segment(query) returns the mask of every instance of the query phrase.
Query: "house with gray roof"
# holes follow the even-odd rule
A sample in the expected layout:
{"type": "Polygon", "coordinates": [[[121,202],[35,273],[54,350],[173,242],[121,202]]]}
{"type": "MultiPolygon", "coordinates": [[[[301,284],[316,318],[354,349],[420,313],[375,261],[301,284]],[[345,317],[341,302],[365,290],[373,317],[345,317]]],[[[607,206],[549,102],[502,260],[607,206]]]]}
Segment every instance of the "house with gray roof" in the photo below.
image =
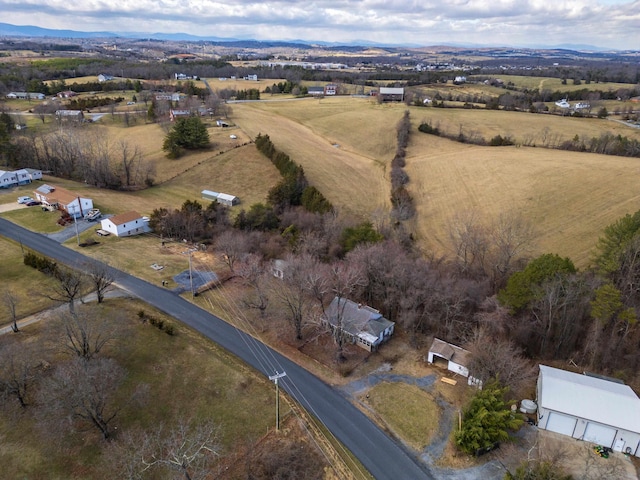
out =
{"type": "Polygon", "coordinates": [[[388,320],[377,310],[371,307],[354,302],[345,298],[336,296],[325,311],[323,321],[333,330],[340,329],[345,336],[353,343],[369,351],[375,350],[393,335],[395,323],[388,320]]]}

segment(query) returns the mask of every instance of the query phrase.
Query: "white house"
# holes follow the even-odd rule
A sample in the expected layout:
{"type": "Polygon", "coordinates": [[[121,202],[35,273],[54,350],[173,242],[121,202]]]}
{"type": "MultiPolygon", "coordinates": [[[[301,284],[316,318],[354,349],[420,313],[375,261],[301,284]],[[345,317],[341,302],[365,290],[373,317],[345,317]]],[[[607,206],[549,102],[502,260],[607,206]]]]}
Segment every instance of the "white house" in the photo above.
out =
{"type": "Polygon", "coordinates": [[[7,188],[19,185],[25,185],[30,183],[34,180],[42,179],[42,172],[39,170],[26,168],[13,171],[8,171],[0,170],[0,188],[7,188]]]}
{"type": "Polygon", "coordinates": [[[101,229],[120,237],[127,236],[131,236],[146,233],[151,230],[148,224],[148,220],[135,211],[131,211],[117,215],[101,220],[101,229]]]}
{"type": "Polygon", "coordinates": [[[83,218],[86,213],[93,208],[93,204],[92,199],[83,197],[63,188],[45,184],[39,187],[34,191],[35,199],[42,202],[43,205],[58,209],[66,212],[73,217],[78,218],[83,218]]]}
{"type": "Polygon", "coordinates": [[[0,188],[9,188],[17,185],[17,177],[15,173],[16,172],[0,170],[0,188]]]}
{"type": "Polygon", "coordinates": [[[98,78],[98,82],[102,83],[108,81],[113,80],[114,78],[113,76],[104,74],[99,74],[97,78],[98,78]]]}
{"type": "Polygon", "coordinates": [[[630,387],[613,379],[592,375],[575,373],[541,365],[537,385],[537,402],[538,406],[537,419],[539,428],[570,436],[574,438],[611,448],[615,451],[640,456],[640,399],[630,387]]]}
{"type": "Polygon", "coordinates": [[[41,180],[43,176],[42,171],[37,169],[27,168],[23,169],[28,172],[28,173],[30,177],[31,181],[37,180],[41,180]]]}

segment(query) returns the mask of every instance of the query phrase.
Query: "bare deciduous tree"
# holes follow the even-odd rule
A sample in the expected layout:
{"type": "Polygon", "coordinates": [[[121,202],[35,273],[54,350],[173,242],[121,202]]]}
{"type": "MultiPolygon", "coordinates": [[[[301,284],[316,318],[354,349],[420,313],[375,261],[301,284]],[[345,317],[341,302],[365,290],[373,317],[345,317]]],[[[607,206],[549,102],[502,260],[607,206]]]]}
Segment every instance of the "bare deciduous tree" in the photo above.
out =
{"type": "Polygon", "coordinates": [[[2,302],[6,308],[11,320],[11,327],[14,333],[19,331],[17,323],[17,307],[19,299],[17,295],[11,289],[7,288],[2,292],[1,296],[2,302]]]}
{"type": "Polygon", "coordinates": [[[0,363],[0,394],[4,397],[14,397],[22,408],[26,408],[29,403],[29,399],[30,393],[34,384],[37,371],[38,363],[34,360],[37,349],[23,342],[14,342],[4,345],[0,350],[0,357],[2,360],[0,363]]]}
{"type": "Polygon", "coordinates": [[[523,260],[529,251],[534,234],[532,225],[520,215],[516,213],[505,213],[500,215],[493,225],[491,231],[492,253],[491,264],[493,265],[491,277],[495,291],[503,287],[507,279],[513,272],[517,266],[517,260],[523,260]]]}
{"type": "Polygon", "coordinates": [[[59,318],[60,322],[60,327],[53,327],[62,329],[62,344],[64,350],[72,355],[89,360],[95,357],[110,342],[114,340],[117,334],[117,329],[113,320],[104,315],[100,315],[97,309],[91,308],[84,308],[80,312],[68,313],[61,313],[59,318]]]}
{"type": "Polygon", "coordinates": [[[101,434],[104,439],[109,439],[112,434],[112,423],[123,405],[116,400],[116,393],[126,375],[126,371],[112,359],[104,358],[99,358],[89,361],[82,357],[78,357],[57,367],[51,377],[44,381],[39,393],[40,400],[43,410],[41,414],[47,423],[52,422],[71,423],[72,427],[87,426],[95,427],[101,434]]]}
{"type": "Polygon", "coordinates": [[[55,277],[57,281],[52,288],[51,294],[45,294],[49,299],[60,302],[68,303],[69,310],[72,315],[75,311],[75,302],[79,295],[81,295],[85,279],[83,273],[66,267],[58,267],[55,273],[55,277]]]}
{"type": "Polygon", "coordinates": [[[85,270],[88,280],[91,284],[96,294],[97,300],[98,303],[102,303],[104,299],[105,294],[111,286],[115,280],[114,271],[106,264],[102,262],[92,260],[85,264],[85,270]]]}
{"type": "Polygon", "coordinates": [[[251,308],[257,308],[260,312],[263,317],[269,304],[269,298],[267,294],[265,275],[267,275],[262,259],[257,254],[247,254],[244,257],[238,269],[238,273],[247,285],[253,289],[253,293],[252,298],[245,299],[245,305],[251,308]]]}
{"type": "Polygon", "coordinates": [[[215,243],[216,249],[222,252],[225,261],[229,267],[231,272],[233,273],[235,264],[241,257],[242,255],[247,253],[249,248],[249,242],[247,237],[244,233],[234,230],[225,230],[217,239],[215,243]]]}
{"type": "Polygon", "coordinates": [[[339,361],[344,361],[344,348],[347,338],[343,329],[344,321],[344,311],[346,304],[345,300],[350,299],[361,289],[366,285],[366,279],[359,265],[344,261],[340,261],[330,265],[327,271],[328,276],[327,281],[331,291],[338,300],[338,304],[332,324],[332,330],[337,348],[337,357],[339,361]]]}
{"type": "MultiPolygon", "coordinates": [[[[274,287],[274,291],[275,295],[285,307],[288,311],[289,322],[293,328],[297,340],[303,339],[303,330],[309,309],[309,288],[312,284],[308,283],[310,274],[312,279],[315,278],[311,271],[314,269],[316,262],[310,255],[288,256],[285,261],[286,266],[283,272],[283,277],[281,282],[277,282],[274,287]]],[[[313,286],[319,285],[314,282],[313,286]]]]}
{"type": "Polygon", "coordinates": [[[219,439],[219,427],[211,421],[196,422],[180,418],[174,427],[161,422],[155,429],[148,431],[137,429],[125,432],[109,445],[104,456],[106,462],[121,479],[136,480],[147,478],[184,478],[188,480],[210,479],[215,477],[215,464],[222,449],[219,439]]]}
{"type": "Polygon", "coordinates": [[[471,354],[471,360],[468,367],[471,375],[485,383],[497,378],[501,384],[506,385],[517,395],[525,394],[533,387],[537,372],[532,362],[525,358],[521,350],[514,345],[510,340],[494,336],[484,329],[480,328],[476,330],[474,338],[467,346],[471,354]]]}

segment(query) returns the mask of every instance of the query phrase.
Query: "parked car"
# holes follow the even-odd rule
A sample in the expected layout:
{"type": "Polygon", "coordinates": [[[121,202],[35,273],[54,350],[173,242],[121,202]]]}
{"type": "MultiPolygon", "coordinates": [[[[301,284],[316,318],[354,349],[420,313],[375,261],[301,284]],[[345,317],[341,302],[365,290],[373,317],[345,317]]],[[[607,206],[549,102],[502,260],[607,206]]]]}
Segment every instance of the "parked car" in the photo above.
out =
{"type": "Polygon", "coordinates": [[[22,204],[24,204],[33,200],[31,197],[27,196],[22,196],[17,198],[17,203],[22,204]]]}
{"type": "Polygon", "coordinates": [[[26,206],[34,206],[41,205],[41,202],[36,200],[32,200],[25,203],[26,206]]]}

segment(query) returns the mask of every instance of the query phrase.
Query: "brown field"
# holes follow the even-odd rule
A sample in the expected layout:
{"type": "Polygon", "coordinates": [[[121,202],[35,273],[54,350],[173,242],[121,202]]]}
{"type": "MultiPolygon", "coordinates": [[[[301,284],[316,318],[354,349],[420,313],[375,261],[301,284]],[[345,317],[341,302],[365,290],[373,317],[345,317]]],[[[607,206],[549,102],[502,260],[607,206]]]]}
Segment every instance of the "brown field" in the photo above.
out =
{"type": "Polygon", "coordinates": [[[516,143],[542,146],[546,144],[556,145],[566,140],[571,140],[577,135],[582,139],[588,140],[594,137],[599,137],[602,133],[609,132],[615,135],[620,135],[640,141],[640,129],[632,128],[613,120],[527,113],[526,112],[498,111],[479,109],[467,110],[467,109],[411,107],[411,117],[416,126],[423,122],[427,122],[449,135],[457,135],[462,131],[465,136],[470,137],[478,136],[487,141],[497,135],[511,137],[516,143]]]}
{"type": "Polygon", "coordinates": [[[395,126],[402,115],[403,109],[377,105],[365,100],[339,98],[318,100],[308,99],[284,102],[269,102],[233,105],[232,119],[249,136],[254,138],[259,133],[268,134],[278,150],[284,151],[296,162],[303,166],[310,181],[337,207],[356,214],[366,216],[374,210],[389,207],[388,165],[395,150],[395,126]]]}
{"type": "MultiPolygon", "coordinates": [[[[502,212],[517,210],[534,223],[537,231],[534,253],[552,252],[571,257],[579,266],[586,267],[592,249],[603,228],[625,214],[640,209],[640,197],[635,186],[640,178],[640,164],[638,159],[569,152],[541,148],[509,147],[480,147],[454,142],[413,131],[408,151],[407,170],[411,178],[410,189],[416,199],[418,212],[415,228],[422,248],[448,254],[447,226],[455,214],[477,209],[489,222],[502,212]]],[[[348,211],[367,216],[379,208],[387,208],[390,188],[386,174],[395,151],[395,127],[406,107],[402,105],[378,105],[368,99],[331,99],[234,105],[232,119],[251,137],[260,132],[269,134],[277,147],[303,166],[310,180],[335,204],[348,211]]],[[[530,134],[540,143],[545,129],[559,139],[570,139],[577,134],[589,138],[606,131],[640,139],[639,131],[612,121],[505,112],[410,107],[412,119],[416,126],[425,119],[431,119],[435,126],[462,129],[467,135],[475,132],[487,139],[499,134],[521,139],[530,134]]]]}
{"type": "Polygon", "coordinates": [[[407,159],[407,170],[411,179],[410,190],[414,195],[418,208],[417,229],[421,243],[427,248],[440,253],[449,253],[448,227],[454,216],[470,211],[477,211],[489,223],[502,212],[519,212],[533,223],[536,229],[535,253],[551,252],[572,258],[581,268],[587,265],[597,239],[605,227],[620,217],[640,209],[640,195],[636,187],[640,179],[640,163],[637,159],[522,147],[481,147],[464,145],[427,135],[413,136],[407,159]]]}

